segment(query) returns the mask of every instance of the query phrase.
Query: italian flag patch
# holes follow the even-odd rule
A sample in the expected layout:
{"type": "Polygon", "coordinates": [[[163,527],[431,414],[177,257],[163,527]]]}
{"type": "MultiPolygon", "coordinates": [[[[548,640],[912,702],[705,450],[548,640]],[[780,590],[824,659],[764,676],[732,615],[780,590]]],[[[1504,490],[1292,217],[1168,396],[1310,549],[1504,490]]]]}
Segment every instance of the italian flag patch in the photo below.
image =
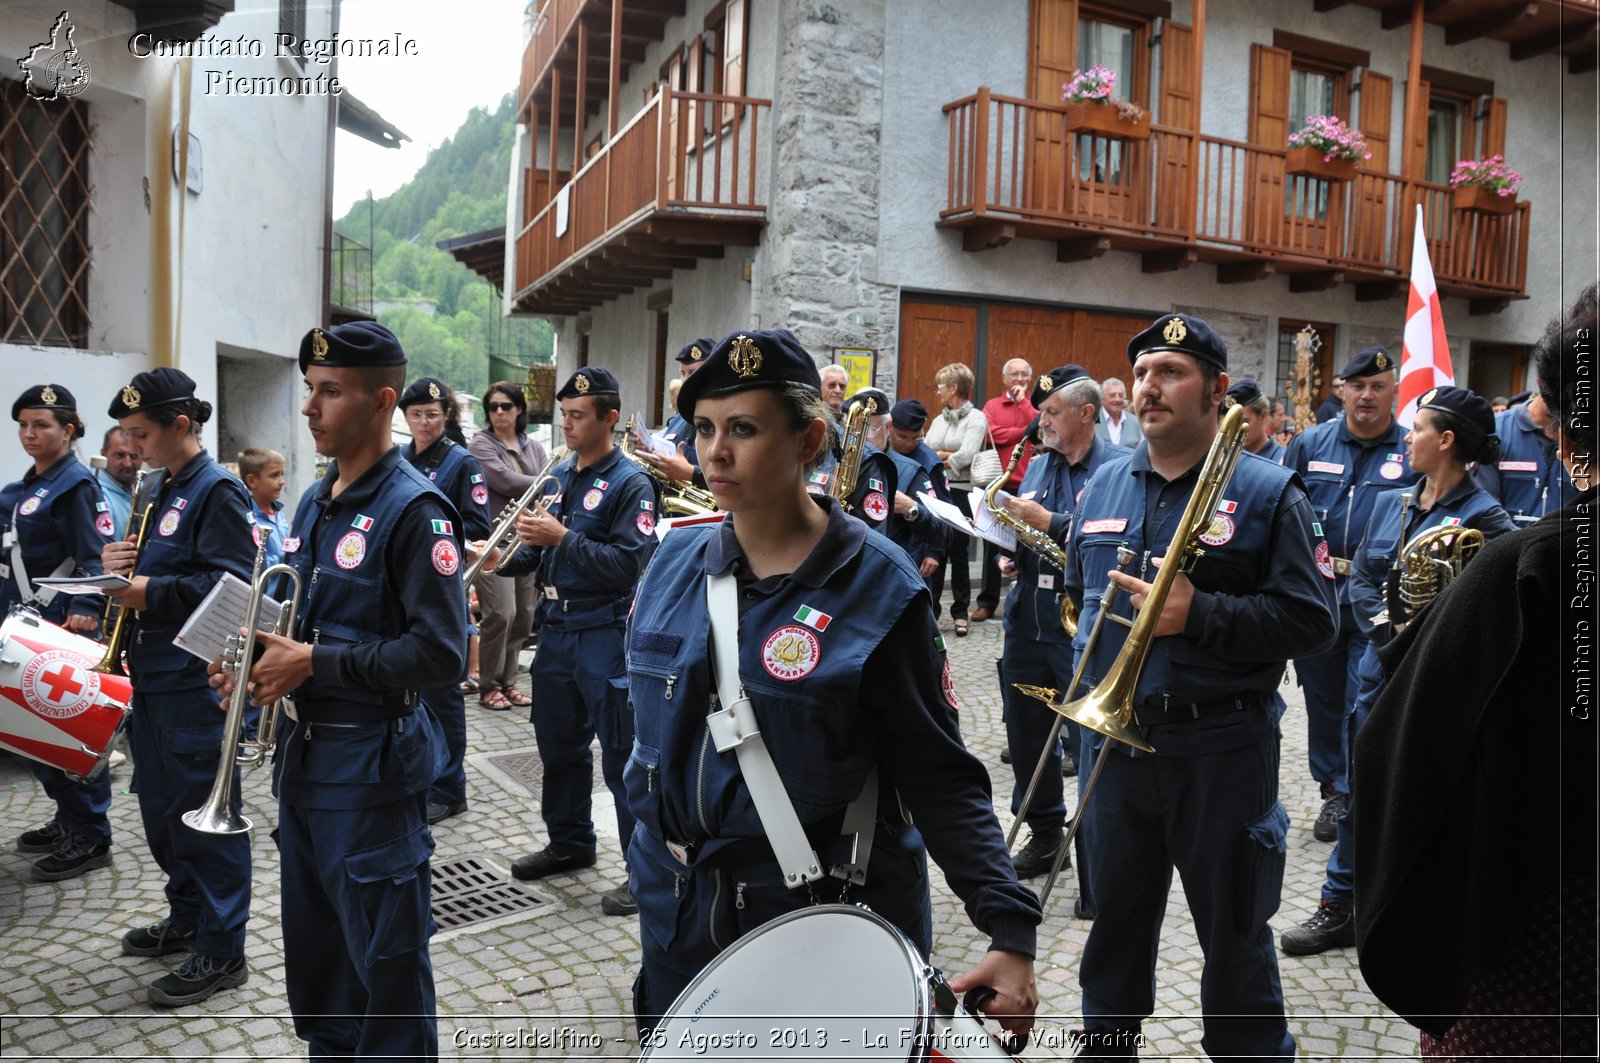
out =
{"type": "Polygon", "coordinates": [[[367,531],[373,527],[373,519],[368,516],[358,514],[352,522],[352,527],[358,530],[367,531]]]}
{"type": "Polygon", "coordinates": [[[431,521],[432,529],[433,533],[437,535],[453,535],[453,527],[450,521],[436,519],[431,521]]]}
{"type": "Polygon", "coordinates": [[[814,609],[803,604],[794,616],[795,620],[810,627],[819,632],[825,631],[832,619],[830,615],[814,609]]]}
{"type": "Polygon", "coordinates": [[[609,482],[603,479],[596,478],[593,483],[593,487],[603,490],[609,487],[609,482]]]}
{"type": "Polygon", "coordinates": [[[881,491],[884,489],[883,481],[869,477],[868,484],[870,490],[881,491]]]}
{"type": "Polygon", "coordinates": [[[1320,537],[1324,535],[1323,529],[1320,523],[1313,521],[1311,526],[1314,534],[1320,537]]]}

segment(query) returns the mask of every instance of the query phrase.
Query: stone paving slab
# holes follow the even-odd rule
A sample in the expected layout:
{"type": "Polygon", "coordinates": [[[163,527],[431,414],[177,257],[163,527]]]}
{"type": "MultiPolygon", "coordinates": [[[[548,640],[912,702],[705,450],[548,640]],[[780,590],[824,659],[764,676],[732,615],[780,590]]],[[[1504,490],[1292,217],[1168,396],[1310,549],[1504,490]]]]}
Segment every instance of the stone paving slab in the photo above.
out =
{"type": "MultiPolygon", "coordinates": [[[[127,767],[116,769],[112,814],[116,857],[112,866],[63,883],[36,883],[28,874],[32,858],[13,852],[11,838],[47,819],[53,810],[23,761],[0,755],[0,797],[5,849],[0,855],[0,1055],[7,1059],[305,1059],[284,1002],[277,855],[268,831],[276,816],[265,771],[247,775],[243,790],[246,812],[258,825],[252,836],[256,888],[246,950],[252,973],[247,985],[175,1013],[147,1004],[144,987],[184,959],[123,957],[119,936],[165,915],[161,874],[143,844],[127,767]]],[[[602,915],[599,894],[625,879],[608,792],[597,787],[595,817],[602,839],[597,867],[537,882],[536,891],[553,902],[532,913],[435,937],[431,946],[438,994],[441,1055],[447,1058],[633,1058],[637,1053],[628,1012],[639,938],[636,921],[602,915]]],[[[543,846],[536,795],[486,758],[528,749],[534,744],[526,713],[485,711],[469,698],[469,812],[436,827],[437,861],[476,857],[507,871],[512,859],[543,846]]],[[[1305,958],[1280,957],[1280,971],[1302,1059],[1416,1059],[1416,1031],[1384,1009],[1363,986],[1351,949],[1305,958]]],[[[1144,1058],[1201,1059],[1199,1009],[1200,952],[1179,882],[1175,876],[1158,962],[1157,1013],[1145,1026],[1144,1058]]],[[[1299,689],[1287,685],[1281,797],[1293,820],[1283,906],[1272,922],[1278,932],[1301,921],[1315,908],[1329,846],[1312,839],[1310,827],[1321,801],[1306,772],[1306,733],[1299,689]]],[[[1053,897],[1040,935],[1041,1037],[1024,1058],[1068,1058],[1065,1032],[1080,1023],[1076,967],[1089,924],[1072,917],[1073,884],[1069,873],[1053,897]]],[[[969,638],[954,638],[945,622],[966,741],[991,769],[1004,805],[1010,774],[997,758],[1004,741],[994,664],[1003,640],[998,621],[974,624],[969,638]]],[[[936,965],[953,974],[977,962],[986,947],[936,869],[933,874],[936,965]]]]}

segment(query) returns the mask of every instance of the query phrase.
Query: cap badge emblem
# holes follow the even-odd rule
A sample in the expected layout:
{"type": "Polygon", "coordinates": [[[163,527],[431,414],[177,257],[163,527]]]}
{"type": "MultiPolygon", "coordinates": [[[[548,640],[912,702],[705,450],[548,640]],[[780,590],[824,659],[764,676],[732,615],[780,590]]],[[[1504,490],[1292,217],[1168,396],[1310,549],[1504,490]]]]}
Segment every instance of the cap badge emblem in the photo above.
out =
{"type": "Polygon", "coordinates": [[[1047,374],[1040,377],[1038,383],[1039,389],[1048,393],[1054,388],[1054,381],[1052,377],[1047,374]]]}
{"type": "Polygon", "coordinates": [[[1186,337],[1188,333],[1187,327],[1181,317],[1175,316],[1169,320],[1162,333],[1164,340],[1170,344],[1177,344],[1182,342],[1186,337]]]}
{"type": "Polygon", "coordinates": [[[436,400],[441,399],[442,394],[438,385],[436,382],[430,381],[427,390],[430,398],[436,400]]]}
{"type": "Polygon", "coordinates": [[[703,360],[705,356],[705,352],[697,345],[693,345],[690,349],[690,360],[694,362],[699,362],[703,360]]]}
{"type": "Polygon", "coordinates": [[[741,335],[736,338],[729,355],[729,365],[741,379],[747,379],[756,375],[761,369],[763,362],[762,354],[756,344],[746,336],[741,335]]]}
{"type": "Polygon", "coordinates": [[[585,394],[590,390],[591,382],[588,376],[580,374],[576,376],[573,385],[575,390],[581,394],[585,394]]]}
{"type": "Polygon", "coordinates": [[[40,396],[42,401],[46,404],[52,406],[57,403],[58,395],[51,385],[46,385],[41,391],[40,396]]]}
{"type": "Polygon", "coordinates": [[[325,335],[320,329],[312,329],[312,355],[314,360],[325,360],[329,350],[329,345],[325,335]]]}
{"type": "Polygon", "coordinates": [[[122,401],[124,406],[131,410],[139,407],[141,403],[141,396],[139,391],[131,385],[123,387],[122,394],[122,401]]]}
{"type": "Polygon", "coordinates": [[[1437,388],[1435,388],[1426,393],[1421,399],[1419,405],[1425,406],[1431,403],[1437,395],[1437,388]]]}
{"type": "Polygon", "coordinates": [[[1380,352],[1375,355],[1375,365],[1380,371],[1388,369],[1388,358],[1380,352]]]}

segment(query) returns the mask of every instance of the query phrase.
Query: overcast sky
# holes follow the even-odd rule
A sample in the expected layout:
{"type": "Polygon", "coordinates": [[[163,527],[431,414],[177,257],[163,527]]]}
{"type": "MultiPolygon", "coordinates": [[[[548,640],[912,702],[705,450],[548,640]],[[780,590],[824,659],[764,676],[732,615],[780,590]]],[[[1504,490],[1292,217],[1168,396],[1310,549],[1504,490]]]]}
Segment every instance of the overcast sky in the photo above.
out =
{"type": "Polygon", "coordinates": [[[409,180],[425,160],[430,149],[454,133],[473,106],[495,107],[506,92],[516,89],[520,70],[524,0],[342,0],[340,37],[346,40],[393,38],[395,32],[418,42],[415,58],[340,58],[338,74],[342,85],[412,139],[397,150],[381,147],[342,131],[336,136],[333,217],[340,217],[369,191],[381,198],[409,180]]]}

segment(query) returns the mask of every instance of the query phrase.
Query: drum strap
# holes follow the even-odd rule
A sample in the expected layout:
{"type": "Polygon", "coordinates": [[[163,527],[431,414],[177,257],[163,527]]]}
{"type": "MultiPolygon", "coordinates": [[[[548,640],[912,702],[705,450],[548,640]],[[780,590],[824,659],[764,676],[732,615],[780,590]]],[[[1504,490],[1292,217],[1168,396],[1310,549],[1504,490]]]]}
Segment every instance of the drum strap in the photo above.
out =
{"type": "MultiPolygon", "coordinates": [[[[11,520],[10,551],[11,573],[16,582],[21,600],[25,604],[33,605],[41,608],[49,605],[58,592],[53,589],[32,587],[23,559],[20,537],[17,533],[17,507],[14,507],[11,520]]],[[[75,559],[68,557],[51,572],[51,577],[60,577],[70,574],[76,567],[75,559]]]]}
{"type": "MultiPolygon", "coordinates": [[[[731,573],[709,575],[706,580],[717,694],[716,706],[707,719],[708,728],[718,752],[735,751],[741,772],[788,887],[794,889],[826,877],[820,858],[808,839],[759,730],[751,702],[739,680],[737,583],[731,573]]],[[[877,775],[874,767],[861,793],[846,810],[842,832],[856,834],[851,861],[831,871],[853,885],[864,882],[875,827],[877,796],[877,775]]]]}

